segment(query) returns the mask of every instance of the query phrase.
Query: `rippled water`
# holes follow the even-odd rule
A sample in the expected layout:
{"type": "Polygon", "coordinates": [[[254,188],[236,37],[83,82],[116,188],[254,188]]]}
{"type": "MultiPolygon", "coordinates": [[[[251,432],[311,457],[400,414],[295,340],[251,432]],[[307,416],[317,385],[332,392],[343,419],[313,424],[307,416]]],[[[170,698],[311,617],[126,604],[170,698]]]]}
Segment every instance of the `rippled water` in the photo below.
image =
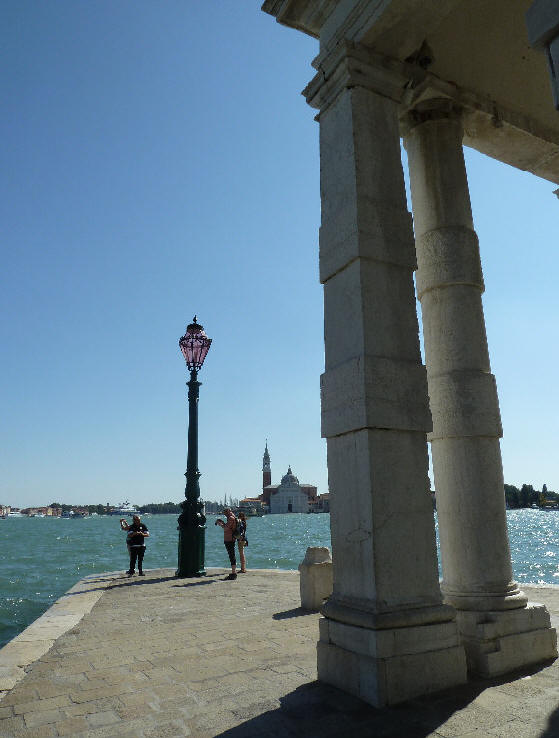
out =
{"type": "Polygon", "coordinates": [[[546,512],[538,510],[524,509],[522,510],[512,510],[507,512],[511,553],[515,578],[519,582],[546,584],[559,584],[559,510],[546,512]]]}
{"type": "MultiPolygon", "coordinates": [[[[15,636],[41,614],[79,579],[89,574],[126,569],[128,565],[125,536],[120,530],[117,517],[94,517],[74,520],[43,518],[0,519],[0,646],[15,636]]],[[[329,515],[290,514],[249,519],[247,558],[249,568],[296,569],[308,546],[330,546],[329,515]]],[[[514,573],[518,582],[559,584],[559,511],[516,510],[507,512],[514,573]]],[[[144,568],[175,567],[177,560],[176,516],[160,515],[142,518],[150,530],[144,568]]],[[[206,567],[228,566],[222,530],[213,524],[214,518],[209,517],[206,535],[206,567]]]]}
{"type": "MultiPolygon", "coordinates": [[[[124,534],[119,527],[119,518],[100,516],[80,519],[32,518],[13,518],[0,521],[0,647],[16,635],[40,615],[79,579],[93,573],[128,569],[128,558],[124,534]]],[[[246,553],[249,568],[296,569],[309,545],[330,546],[329,514],[313,515],[291,514],[249,519],[247,534],[249,544],[246,553]]],[[[145,568],[175,567],[177,563],[177,518],[173,515],[142,516],[150,531],[144,563],[145,568]]],[[[205,563],[207,567],[230,566],[223,543],[223,530],[214,525],[214,517],[208,516],[205,563]]]]}

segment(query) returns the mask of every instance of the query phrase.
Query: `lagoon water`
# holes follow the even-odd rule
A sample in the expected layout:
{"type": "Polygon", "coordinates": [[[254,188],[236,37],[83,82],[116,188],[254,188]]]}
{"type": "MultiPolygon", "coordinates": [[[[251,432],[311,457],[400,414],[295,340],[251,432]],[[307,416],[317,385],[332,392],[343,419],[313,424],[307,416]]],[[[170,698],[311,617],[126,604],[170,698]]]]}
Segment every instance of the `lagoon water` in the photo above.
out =
{"type": "MultiPolygon", "coordinates": [[[[118,517],[99,517],[79,519],[29,518],[13,518],[0,521],[0,647],[29,625],[78,580],[89,574],[128,569],[128,560],[124,533],[120,530],[118,517]]],[[[249,545],[246,551],[248,568],[296,569],[308,546],[330,546],[330,515],[289,514],[249,519],[247,534],[249,545]]],[[[559,511],[522,510],[507,511],[514,573],[516,581],[546,584],[559,584],[559,511]]],[[[150,531],[144,565],[145,569],[177,566],[177,520],[175,515],[155,515],[142,517],[150,531]]],[[[206,536],[206,567],[228,566],[222,530],[214,525],[214,516],[208,516],[206,536]]]]}

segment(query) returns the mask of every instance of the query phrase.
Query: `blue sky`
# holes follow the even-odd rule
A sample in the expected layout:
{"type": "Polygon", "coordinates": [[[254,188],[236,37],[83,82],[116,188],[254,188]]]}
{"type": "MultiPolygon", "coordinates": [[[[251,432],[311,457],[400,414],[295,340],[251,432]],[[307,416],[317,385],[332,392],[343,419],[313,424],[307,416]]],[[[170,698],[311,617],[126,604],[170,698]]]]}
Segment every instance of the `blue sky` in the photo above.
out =
{"type": "MultiPolygon", "coordinates": [[[[173,0],[59,0],[52,2],[9,0],[0,6],[3,160],[0,175],[3,239],[1,359],[3,365],[0,502],[17,506],[45,504],[54,500],[78,503],[179,500],[183,498],[187,424],[186,369],[177,342],[195,313],[214,342],[200,376],[200,464],[202,497],[213,499],[259,493],[263,444],[268,437],[275,483],[290,465],[299,478],[327,491],[325,442],[320,437],[319,377],[323,368],[322,289],[318,281],[319,172],[318,127],[300,92],[314,74],[310,63],[318,48],[314,40],[281,26],[259,10],[260,2],[173,0]]],[[[556,370],[557,254],[555,186],[466,150],[474,214],[480,241],[487,290],[484,299],[492,365],[498,383],[505,434],[502,444],[506,481],[559,488],[556,370]]]]}

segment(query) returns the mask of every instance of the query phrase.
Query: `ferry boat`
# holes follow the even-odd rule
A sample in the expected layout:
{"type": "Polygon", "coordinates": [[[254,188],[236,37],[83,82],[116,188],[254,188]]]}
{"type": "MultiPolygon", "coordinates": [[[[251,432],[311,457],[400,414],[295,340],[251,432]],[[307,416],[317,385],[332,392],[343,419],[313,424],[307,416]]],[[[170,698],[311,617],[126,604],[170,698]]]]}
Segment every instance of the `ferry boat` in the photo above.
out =
{"type": "Polygon", "coordinates": [[[109,515],[118,515],[121,517],[137,515],[139,514],[139,512],[135,505],[133,505],[127,500],[118,507],[111,510],[109,515]]]}
{"type": "Polygon", "coordinates": [[[262,517],[264,513],[261,507],[254,506],[245,504],[242,504],[234,509],[235,515],[237,515],[242,512],[247,517],[262,517]]]}

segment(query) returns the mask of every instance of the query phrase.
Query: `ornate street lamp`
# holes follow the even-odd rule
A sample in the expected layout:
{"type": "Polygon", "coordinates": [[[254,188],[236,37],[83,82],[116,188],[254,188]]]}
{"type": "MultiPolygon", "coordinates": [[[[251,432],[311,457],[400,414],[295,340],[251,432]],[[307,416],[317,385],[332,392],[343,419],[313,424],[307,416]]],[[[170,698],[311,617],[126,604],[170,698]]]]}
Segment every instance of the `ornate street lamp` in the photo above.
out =
{"type": "Polygon", "coordinates": [[[192,323],[188,325],[185,335],[179,339],[179,346],[184,357],[190,374],[190,380],[187,384],[189,409],[188,446],[186,477],[185,501],[180,504],[183,510],[178,519],[179,540],[178,545],[178,567],[176,573],[178,577],[204,576],[205,572],[204,568],[206,519],[203,510],[203,504],[200,499],[198,460],[198,410],[199,388],[201,383],[197,381],[197,375],[202,366],[211,344],[212,340],[206,336],[202,325],[198,324],[195,316],[192,323]]]}

